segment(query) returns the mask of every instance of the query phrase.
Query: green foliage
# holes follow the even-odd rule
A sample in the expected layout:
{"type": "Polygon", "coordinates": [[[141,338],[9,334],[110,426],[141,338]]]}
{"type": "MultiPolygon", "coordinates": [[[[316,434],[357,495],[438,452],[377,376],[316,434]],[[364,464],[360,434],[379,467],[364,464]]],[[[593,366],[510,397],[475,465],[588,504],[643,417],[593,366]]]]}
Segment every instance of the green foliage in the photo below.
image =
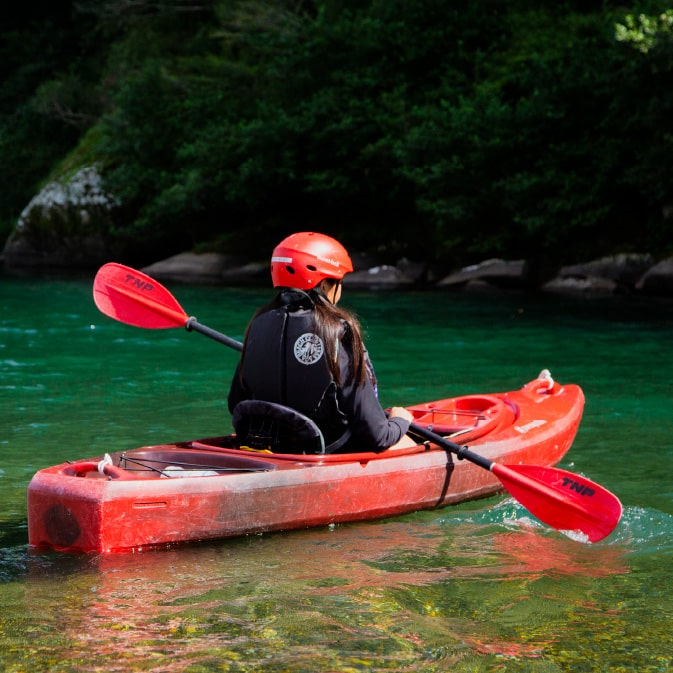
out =
{"type": "Polygon", "coordinates": [[[641,13],[637,16],[630,14],[625,15],[622,23],[617,23],[615,27],[615,38],[620,41],[632,44],[642,53],[646,54],[658,46],[661,42],[669,39],[673,29],[673,10],[668,9],[657,16],[650,16],[641,13]]]}
{"type": "Polygon", "coordinates": [[[50,56],[26,58],[21,39],[42,40],[50,18],[4,31],[16,51],[3,66],[7,81],[0,88],[0,148],[8,159],[0,178],[14,177],[11,188],[0,195],[0,222],[19,212],[37,186],[70,151],[70,164],[94,155],[104,165],[108,188],[124,201],[129,217],[113,232],[156,255],[215,240],[258,253],[292,230],[315,228],[341,237],[348,245],[464,264],[487,256],[529,259],[538,269],[608,253],[643,248],[672,253],[673,169],[673,13],[661,1],[638,3],[626,12],[607,3],[565,2],[538,5],[500,0],[453,3],[437,0],[225,0],[212,2],[148,2],[129,3],[80,2],[72,15],[59,14],[58,30],[49,33],[50,56]]]}
{"type": "Polygon", "coordinates": [[[633,197],[628,201],[622,197],[621,204],[628,213],[636,199],[650,216],[640,222],[626,222],[655,250],[670,254],[673,237],[673,186],[671,179],[673,172],[673,91],[671,85],[673,70],[673,12],[657,3],[648,3],[641,11],[628,16],[614,27],[622,62],[621,79],[614,87],[606,116],[606,125],[621,130],[621,141],[614,153],[614,162],[619,168],[619,193],[633,197]],[[631,26],[631,33],[620,30],[624,26],[631,26]]]}
{"type": "Polygon", "coordinates": [[[43,183],[47,181],[51,172],[77,143],[82,133],[98,118],[101,108],[97,95],[98,79],[102,72],[97,68],[96,47],[89,39],[91,26],[72,17],[70,3],[60,0],[49,2],[44,1],[15,7],[3,17],[0,41],[0,182],[0,242],[4,233],[8,234],[20,213],[43,183]]]}

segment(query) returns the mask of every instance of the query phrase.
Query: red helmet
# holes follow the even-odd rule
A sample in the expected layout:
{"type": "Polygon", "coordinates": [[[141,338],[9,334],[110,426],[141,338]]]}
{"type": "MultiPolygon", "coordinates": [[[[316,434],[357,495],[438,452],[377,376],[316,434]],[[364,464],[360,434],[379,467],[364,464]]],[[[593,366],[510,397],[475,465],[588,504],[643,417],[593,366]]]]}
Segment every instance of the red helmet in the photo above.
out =
{"type": "Polygon", "coordinates": [[[325,278],[341,279],[348,273],[353,271],[352,262],[345,248],[336,240],[323,234],[311,232],[304,232],[291,235],[278,244],[274,250],[271,261],[271,274],[274,287],[290,287],[306,290],[314,288],[325,278]]]}

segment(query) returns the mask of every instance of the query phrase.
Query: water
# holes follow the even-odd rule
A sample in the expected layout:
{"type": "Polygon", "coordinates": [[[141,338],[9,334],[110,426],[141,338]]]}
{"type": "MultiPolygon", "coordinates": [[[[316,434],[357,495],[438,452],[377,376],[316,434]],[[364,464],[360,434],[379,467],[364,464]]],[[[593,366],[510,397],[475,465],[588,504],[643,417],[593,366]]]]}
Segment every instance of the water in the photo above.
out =
{"type": "MultiPolygon", "coordinates": [[[[576,542],[535,522],[507,495],[385,521],[261,536],[132,554],[69,555],[31,551],[27,545],[26,488],[33,473],[42,467],[115,449],[223,433],[231,429],[225,398],[237,354],[205,337],[180,330],[148,331],[122,325],[99,314],[91,300],[91,279],[0,279],[0,671],[244,671],[283,672],[456,671],[460,672],[673,671],[673,569],[673,417],[671,406],[673,367],[669,353],[673,306],[667,303],[593,302],[426,293],[346,293],[343,301],[361,315],[377,370],[384,404],[411,403],[471,392],[496,392],[517,388],[547,367],[559,381],[580,383],[588,399],[577,439],[562,467],[588,476],[617,494],[625,505],[624,517],[610,538],[593,545],[576,542]]],[[[205,324],[240,339],[253,308],[270,295],[264,290],[171,286],[183,307],[205,324]]]]}

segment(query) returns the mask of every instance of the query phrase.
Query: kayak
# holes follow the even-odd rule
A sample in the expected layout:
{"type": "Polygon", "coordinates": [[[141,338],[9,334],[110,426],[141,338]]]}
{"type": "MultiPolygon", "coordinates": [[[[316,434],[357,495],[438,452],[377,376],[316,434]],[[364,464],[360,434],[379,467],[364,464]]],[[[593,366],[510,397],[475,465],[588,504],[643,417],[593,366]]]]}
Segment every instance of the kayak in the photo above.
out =
{"type": "MultiPolygon", "coordinates": [[[[504,463],[523,468],[525,462],[550,468],[562,460],[574,440],[583,413],[584,395],[579,385],[563,385],[543,375],[519,389],[503,393],[468,395],[407,406],[414,418],[413,426],[443,437],[480,452],[484,465],[461,459],[438,443],[419,436],[417,446],[377,453],[303,454],[256,452],[237,447],[235,434],[115,451],[42,469],[35,474],[28,487],[29,544],[33,547],[85,552],[120,552],[167,545],[392,517],[491,496],[504,489],[489,461],[505,469],[504,463]]],[[[570,488],[579,489],[573,496],[590,495],[590,489],[566,478],[570,488]]]]}

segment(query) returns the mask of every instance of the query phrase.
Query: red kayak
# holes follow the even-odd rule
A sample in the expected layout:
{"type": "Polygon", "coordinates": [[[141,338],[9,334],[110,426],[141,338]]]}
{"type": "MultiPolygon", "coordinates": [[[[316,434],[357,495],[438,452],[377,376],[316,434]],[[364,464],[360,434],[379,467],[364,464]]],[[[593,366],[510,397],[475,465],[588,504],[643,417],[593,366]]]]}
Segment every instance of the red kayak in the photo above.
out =
{"type": "Polygon", "coordinates": [[[416,447],[379,453],[304,455],[256,453],[236,448],[234,435],[117,451],[40,470],[28,487],[29,544],[66,551],[105,552],[141,549],[145,547],[390,517],[418,510],[437,508],[492,495],[506,488],[538,517],[559,529],[583,529],[592,541],[608,534],[620,518],[614,496],[588,480],[551,467],[560,461],[570,448],[582,416],[585,396],[577,385],[562,385],[542,376],[514,392],[457,397],[408,407],[415,417],[414,428],[427,431],[416,447]],[[460,461],[453,441],[470,447],[460,461]]]}

